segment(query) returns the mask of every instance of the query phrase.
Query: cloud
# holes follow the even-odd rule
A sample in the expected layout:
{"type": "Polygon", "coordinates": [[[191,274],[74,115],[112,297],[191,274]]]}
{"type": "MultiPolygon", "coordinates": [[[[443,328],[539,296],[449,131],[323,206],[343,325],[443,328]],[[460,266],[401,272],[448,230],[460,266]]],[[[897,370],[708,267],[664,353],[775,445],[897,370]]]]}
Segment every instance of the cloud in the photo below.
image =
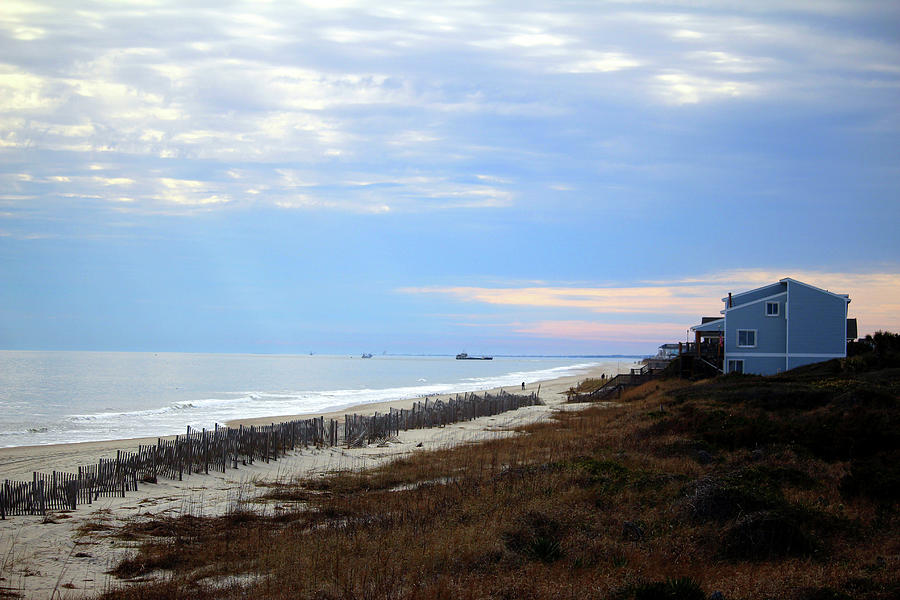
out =
{"type": "MultiPolygon", "coordinates": [[[[353,2],[254,3],[237,0],[212,13],[201,6],[151,2],[136,6],[112,3],[87,9],[62,2],[5,2],[0,28],[9,37],[0,70],[0,152],[17,159],[27,152],[59,153],[63,171],[76,178],[102,155],[113,177],[134,180],[191,177],[206,180],[207,195],[161,189],[152,180],[144,193],[129,193],[134,210],[156,210],[160,204],[222,208],[253,195],[253,203],[355,212],[388,206],[391,212],[514,208],[530,173],[547,173],[545,182],[565,181],[565,189],[586,193],[585,173],[566,172],[578,160],[590,166],[623,165],[603,170],[604,185],[622,187],[621,174],[662,163],[651,153],[670,130],[643,132],[660,107],[713,110],[725,103],[829,102],[889,123],[885,99],[898,86],[897,43],[836,22],[821,27],[792,15],[795,10],[825,19],[876,19],[888,5],[853,8],[841,3],[806,3],[787,12],[775,4],[725,5],[670,1],[661,5],[617,1],[599,6],[566,5],[527,11],[514,3],[436,5],[411,1],[393,5],[353,2]],[[372,189],[341,195],[348,172],[370,178],[402,172],[420,175],[431,183],[396,176],[390,196],[372,189]],[[636,116],[621,107],[649,108],[621,138],[642,152],[639,160],[604,142],[606,131],[620,129],[619,118],[636,116]],[[279,172],[287,167],[316,175],[317,186],[299,197],[291,186],[278,187],[279,172]],[[253,174],[245,181],[227,183],[221,174],[238,168],[253,174]],[[471,175],[489,170],[489,177],[472,186],[471,175]],[[156,166],[152,177],[143,172],[143,160],[156,166]]],[[[91,196],[105,193],[101,184],[73,178],[74,193],[91,196]]]]}
{"type": "Polygon", "coordinates": [[[751,95],[758,91],[754,84],[733,80],[722,80],[696,76],[690,74],[676,72],[656,75],[658,94],[668,102],[676,104],[695,104],[713,99],[733,98],[751,95]]]}
{"type": "Polygon", "coordinates": [[[229,196],[220,192],[207,182],[202,181],[167,178],[161,178],[157,180],[157,194],[153,197],[161,202],[190,207],[206,207],[230,202],[229,196]]]}
{"type": "Polygon", "coordinates": [[[723,307],[722,299],[729,292],[746,291],[789,277],[838,293],[850,294],[849,316],[857,318],[861,333],[883,329],[900,332],[900,272],[852,273],[787,270],[779,272],[760,269],[740,269],[665,281],[644,281],[631,284],[575,287],[565,286],[489,287],[460,286],[438,287],[410,287],[397,290],[403,294],[444,296],[458,302],[496,306],[513,315],[523,309],[540,310],[546,313],[581,314],[589,318],[563,320],[545,319],[529,322],[518,321],[508,327],[514,331],[541,336],[580,339],[615,339],[607,336],[628,331],[641,332],[649,341],[657,331],[655,339],[671,337],[673,333],[681,334],[703,316],[717,316],[723,307]]]}
{"type": "Polygon", "coordinates": [[[672,314],[697,315],[715,305],[717,301],[701,296],[695,286],[661,285],[644,285],[640,286],[605,287],[535,287],[513,288],[486,288],[465,286],[406,288],[399,290],[404,293],[445,295],[464,302],[473,302],[497,305],[558,309],[577,309],[594,313],[628,315],[672,314]]]}
{"type": "Polygon", "coordinates": [[[592,51],[586,53],[577,61],[566,64],[563,64],[558,67],[559,72],[572,73],[607,73],[639,67],[642,63],[638,60],[621,52],[600,52],[592,51]]]}
{"type": "Polygon", "coordinates": [[[528,324],[514,325],[509,328],[516,333],[540,338],[563,339],[604,343],[636,343],[659,344],[669,340],[684,339],[686,327],[680,323],[607,323],[583,320],[566,320],[558,321],[548,320],[528,324]]]}

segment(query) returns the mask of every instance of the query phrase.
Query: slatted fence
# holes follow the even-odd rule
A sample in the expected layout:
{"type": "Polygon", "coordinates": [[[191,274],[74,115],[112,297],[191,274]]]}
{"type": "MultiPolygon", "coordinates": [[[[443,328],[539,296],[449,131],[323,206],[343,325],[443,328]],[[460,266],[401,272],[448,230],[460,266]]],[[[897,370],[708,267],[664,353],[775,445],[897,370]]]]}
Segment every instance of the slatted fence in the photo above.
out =
{"type": "Polygon", "coordinates": [[[327,421],[322,417],[261,426],[216,427],[212,430],[193,430],[188,426],[186,433],[169,440],[159,439],[156,445],[139,446],[137,452],[119,451],[115,459],[102,459],[96,464],[79,467],[77,473],[33,473],[31,481],[5,480],[0,488],[0,518],[22,515],[45,515],[48,511],[73,510],[80,504],[89,504],[101,497],[125,496],[128,491],[137,491],[139,483],[155,483],[159,477],[182,480],[184,476],[199,473],[220,472],[259,462],[271,462],[298,448],[338,446],[358,447],[395,436],[403,430],[437,427],[543,403],[537,394],[519,395],[502,392],[498,394],[467,394],[446,400],[416,402],[410,409],[392,409],[387,413],[376,413],[370,416],[345,414],[343,422],[333,419],[327,421]]]}

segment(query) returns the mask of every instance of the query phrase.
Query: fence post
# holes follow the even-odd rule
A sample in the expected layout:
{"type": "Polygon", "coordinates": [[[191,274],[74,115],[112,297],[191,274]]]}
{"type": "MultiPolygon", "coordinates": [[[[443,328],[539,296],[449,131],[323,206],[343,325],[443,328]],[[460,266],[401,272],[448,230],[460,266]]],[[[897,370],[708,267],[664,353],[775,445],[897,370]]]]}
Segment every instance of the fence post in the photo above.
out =
{"type": "Polygon", "coordinates": [[[38,472],[33,472],[33,487],[36,495],[38,495],[39,502],[39,506],[40,514],[43,515],[45,514],[45,503],[43,491],[43,479],[38,479],[38,472]]]}

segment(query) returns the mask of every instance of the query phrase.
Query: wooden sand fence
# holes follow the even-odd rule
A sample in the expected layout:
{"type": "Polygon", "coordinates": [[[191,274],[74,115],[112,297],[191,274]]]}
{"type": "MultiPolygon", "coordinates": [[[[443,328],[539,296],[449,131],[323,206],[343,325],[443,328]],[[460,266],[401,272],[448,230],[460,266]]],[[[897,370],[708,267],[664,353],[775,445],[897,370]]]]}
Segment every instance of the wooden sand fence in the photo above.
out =
{"type": "Polygon", "coordinates": [[[368,416],[346,414],[342,422],[324,417],[290,421],[266,426],[216,427],[211,430],[193,430],[188,426],[186,434],[170,439],[159,438],[155,445],[139,446],[137,452],[118,451],[115,459],[102,459],[96,464],[79,467],[77,473],[53,472],[49,474],[34,472],[31,481],[5,480],[0,488],[0,519],[21,515],[46,515],[49,511],[74,510],[80,504],[89,504],[101,497],[124,496],[130,491],[137,491],[140,483],[155,483],[159,477],[182,480],[185,475],[214,472],[223,472],[259,461],[269,463],[299,448],[339,446],[357,447],[390,439],[403,430],[437,427],[543,403],[536,392],[526,395],[510,394],[502,391],[498,394],[467,394],[446,400],[415,402],[410,410],[390,408],[390,412],[368,416]]]}

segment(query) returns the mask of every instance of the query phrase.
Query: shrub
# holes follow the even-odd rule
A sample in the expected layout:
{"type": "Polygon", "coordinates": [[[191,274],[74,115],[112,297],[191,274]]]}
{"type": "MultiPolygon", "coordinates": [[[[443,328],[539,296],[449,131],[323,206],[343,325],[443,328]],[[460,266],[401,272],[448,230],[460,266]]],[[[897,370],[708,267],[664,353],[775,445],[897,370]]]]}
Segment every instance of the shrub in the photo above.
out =
{"type": "Polygon", "coordinates": [[[561,526],[558,522],[539,512],[530,512],[518,520],[514,527],[503,534],[503,539],[508,549],[528,558],[545,562],[553,562],[563,557],[561,542],[562,538],[561,526]]]}
{"type": "Polygon", "coordinates": [[[743,513],[779,508],[785,504],[781,491],[774,483],[761,476],[759,472],[751,469],[742,469],[730,473],[705,477],[694,484],[693,489],[686,501],[687,508],[694,519],[700,522],[712,520],[720,522],[734,518],[743,513]]]}
{"type": "Polygon", "coordinates": [[[782,510],[754,512],[741,517],[727,529],[723,538],[723,553],[726,557],[736,559],[762,560],[792,556],[810,555],[817,550],[817,544],[815,540],[797,520],[782,510]]]}

